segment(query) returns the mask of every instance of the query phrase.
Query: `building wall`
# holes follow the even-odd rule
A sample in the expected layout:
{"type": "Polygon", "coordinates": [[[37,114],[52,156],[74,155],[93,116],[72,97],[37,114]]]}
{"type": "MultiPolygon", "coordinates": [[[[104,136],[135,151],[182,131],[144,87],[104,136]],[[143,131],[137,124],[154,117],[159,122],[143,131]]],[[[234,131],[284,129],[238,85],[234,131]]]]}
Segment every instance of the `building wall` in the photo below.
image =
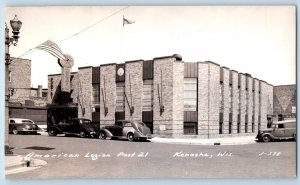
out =
{"type": "Polygon", "coordinates": [[[153,89],[154,93],[153,102],[153,124],[154,134],[164,136],[168,136],[177,135],[179,131],[183,133],[181,125],[179,129],[178,123],[180,120],[180,124],[183,124],[183,99],[175,99],[179,102],[176,102],[174,106],[175,98],[179,97],[183,97],[183,82],[184,64],[179,64],[175,56],[170,56],[172,57],[156,58],[155,57],[154,61],[153,89]],[[161,103],[164,107],[164,110],[161,114],[160,107],[159,98],[161,99],[161,103]],[[183,80],[181,82],[174,82],[179,78],[183,80]],[[173,108],[177,103],[181,108],[173,108]],[[173,116],[178,113],[180,115],[173,116]],[[182,87],[182,89],[180,90],[177,89],[182,87]]]}
{"type": "Polygon", "coordinates": [[[238,132],[238,123],[239,107],[239,103],[238,101],[239,97],[238,80],[238,75],[239,75],[237,71],[232,70],[231,72],[232,74],[232,106],[232,134],[237,134],[238,132]]]}
{"type": "Polygon", "coordinates": [[[128,104],[126,100],[125,101],[125,119],[130,120],[142,120],[142,104],[143,84],[143,61],[135,61],[131,62],[126,62],[125,65],[125,92],[127,96],[129,104],[128,106],[128,104]],[[134,108],[134,111],[131,115],[130,110],[129,105],[135,107],[134,108]]]}
{"type": "Polygon", "coordinates": [[[222,87],[223,85],[223,133],[225,134],[229,134],[229,115],[230,111],[229,94],[229,80],[230,70],[228,68],[224,67],[222,67],[223,73],[223,82],[222,87]]]}
{"type": "Polygon", "coordinates": [[[173,133],[172,131],[173,136],[183,135],[184,109],[184,100],[183,102],[184,96],[184,63],[181,61],[174,61],[173,64],[173,133]]]}
{"type": "Polygon", "coordinates": [[[10,73],[10,80],[8,83],[8,87],[14,89],[14,91],[9,101],[11,102],[15,102],[23,104],[25,104],[25,100],[29,100],[30,93],[31,89],[31,60],[18,58],[12,58],[11,64],[9,65],[8,69],[10,73]]]}
{"type": "Polygon", "coordinates": [[[83,68],[79,68],[78,73],[78,77],[79,87],[78,92],[79,96],[78,116],[81,118],[92,119],[92,101],[91,103],[92,97],[92,67],[85,67],[83,68]]]}
{"type": "Polygon", "coordinates": [[[108,64],[106,65],[101,65],[100,68],[100,121],[101,127],[108,125],[112,125],[115,124],[115,119],[116,99],[116,64],[108,64]],[[105,116],[105,111],[103,99],[105,99],[105,101],[108,112],[105,116]],[[105,96],[102,95],[106,94],[106,99],[105,96]]]}
{"type": "Polygon", "coordinates": [[[277,120],[278,120],[278,116],[281,115],[286,119],[291,118],[296,118],[296,114],[295,111],[297,110],[292,111],[293,107],[296,108],[296,96],[297,94],[296,89],[296,85],[284,85],[280,86],[274,86],[273,102],[275,103],[273,104],[274,110],[274,119],[277,120]]]}

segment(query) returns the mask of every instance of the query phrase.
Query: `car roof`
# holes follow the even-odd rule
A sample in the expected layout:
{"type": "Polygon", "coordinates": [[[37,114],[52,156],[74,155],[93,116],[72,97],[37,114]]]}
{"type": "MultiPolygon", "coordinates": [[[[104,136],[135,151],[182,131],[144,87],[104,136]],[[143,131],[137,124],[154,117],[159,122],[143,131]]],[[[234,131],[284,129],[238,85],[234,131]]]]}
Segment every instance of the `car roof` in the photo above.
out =
{"type": "Polygon", "coordinates": [[[9,120],[14,120],[19,121],[24,120],[28,120],[33,121],[31,119],[21,118],[9,118],[9,120]]]}
{"type": "Polygon", "coordinates": [[[274,122],[273,124],[278,124],[291,123],[295,122],[296,124],[296,119],[289,119],[291,120],[286,120],[274,122]]]}

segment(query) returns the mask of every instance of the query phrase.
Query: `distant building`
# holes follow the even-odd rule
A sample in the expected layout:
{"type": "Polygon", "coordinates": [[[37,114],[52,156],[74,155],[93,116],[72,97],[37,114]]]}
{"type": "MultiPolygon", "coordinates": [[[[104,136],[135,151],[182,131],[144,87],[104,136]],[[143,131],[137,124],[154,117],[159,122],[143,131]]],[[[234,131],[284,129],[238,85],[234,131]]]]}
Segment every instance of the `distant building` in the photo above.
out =
{"type": "Polygon", "coordinates": [[[18,58],[12,58],[12,62],[9,66],[9,78],[8,76],[9,85],[8,83],[10,95],[9,102],[12,104],[30,105],[39,106],[46,106],[47,100],[47,94],[48,90],[47,89],[43,89],[41,85],[38,86],[38,88],[32,88],[31,85],[31,60],[18,58]]]}
{"type": "Polygon", "coordinates": [[[280,86],[274,86],[274,92],[273,96],[274,102],[274,112],[273,112],[275,120],[279,120],[286,119],[296,118],[296,107],[297,101],[296,97],[297,93],[296,89],[296,85],[282,85],[280,86]]]}
{"type": "Polygon", "coordinates": [[[126,119],[131,120],[140,120],[146,123],[151,129],[154,135],[165,137],[190,137],[208,138],[247,135],[257,133],[258,129],[267,127],[272,120],[273,110],[273,86],[264,81],[253,77],[249,74],[240,73],[210,61],[202,62],[183,62],[180,55],[172,55],[174,56],[159,57],[152,60],[143,60],[129,61],[119,64],[106,64],[95,67],[90,66],[78,68],[78,72],[71,73],[71,91],[67,93],[60,90],[61,80],[61,74],[54,74],[48,75],[48,112],[55,117],[55,122],[74,117],[82,117],[90,119],[95,122],[100,122],[101,127],[114,124],[116,120],[126,119]]]}
{"type": "Polygon", "coordinates": [[[9,89],[9,117],[27,118],[32,120],[39,124],[47,124],[47,109],[46,111],[48,89],[43,89],[41,85],[38,86],[38,88],[31,88],[31,60],[18,58],[12,58],[12,61],[9,67],[8,85],[9,89]]]}

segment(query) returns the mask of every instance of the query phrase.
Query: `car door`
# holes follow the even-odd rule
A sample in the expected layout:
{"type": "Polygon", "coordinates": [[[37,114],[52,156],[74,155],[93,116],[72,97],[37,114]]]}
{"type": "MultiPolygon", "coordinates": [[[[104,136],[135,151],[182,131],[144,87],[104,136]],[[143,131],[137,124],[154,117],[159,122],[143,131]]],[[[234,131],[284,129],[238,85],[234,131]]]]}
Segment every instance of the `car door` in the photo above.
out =
{"type": "Polygon", "coordinates": [[[70,131],[73,133],[80,133],[80,128],[83,123],[82,124],[83,120],[77,119],[73,119],[75,120],[72,120],[69,126],[70,127],[70,131]]]}
{"type": "Polygon", "coordinates": [[[123,122],[119,121],[116,123],[113,133],[114,131],[113,135],[115,136],[119,136],[117,137],[124,136],[122,134],[123,126],[124,128],[123,122]]]}
{"type": "Polygon", "coordinates": [[[284,138],[285,136],[285,131],[284,124],[277,124],[274,129],[273,132],[273,136],[276,138],[284,138]]]}

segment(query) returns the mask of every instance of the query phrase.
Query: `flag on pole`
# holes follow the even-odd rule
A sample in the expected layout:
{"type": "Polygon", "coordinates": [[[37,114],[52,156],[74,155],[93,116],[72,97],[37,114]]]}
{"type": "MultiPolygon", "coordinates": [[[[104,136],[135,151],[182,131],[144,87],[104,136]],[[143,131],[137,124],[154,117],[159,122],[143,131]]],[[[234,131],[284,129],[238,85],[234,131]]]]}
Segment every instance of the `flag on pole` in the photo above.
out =
{"type": "Polygon", "coordinates": [[[51,41],[52,40],[48,40],[36,47],[35,48],[35,49],[39,49],[45,51],[49,53],[55,57],[62,60],[67,60],[66,56],[65,55],[55,42],[51,41]]]}
{"type": "Polygon", "coordinates": [[[124,14],[123,17],[123,28],[124,26],[124,25],[128,24],[132,24],[136,22],[131,20],[130,20],[124,17],[124,14]]]}

